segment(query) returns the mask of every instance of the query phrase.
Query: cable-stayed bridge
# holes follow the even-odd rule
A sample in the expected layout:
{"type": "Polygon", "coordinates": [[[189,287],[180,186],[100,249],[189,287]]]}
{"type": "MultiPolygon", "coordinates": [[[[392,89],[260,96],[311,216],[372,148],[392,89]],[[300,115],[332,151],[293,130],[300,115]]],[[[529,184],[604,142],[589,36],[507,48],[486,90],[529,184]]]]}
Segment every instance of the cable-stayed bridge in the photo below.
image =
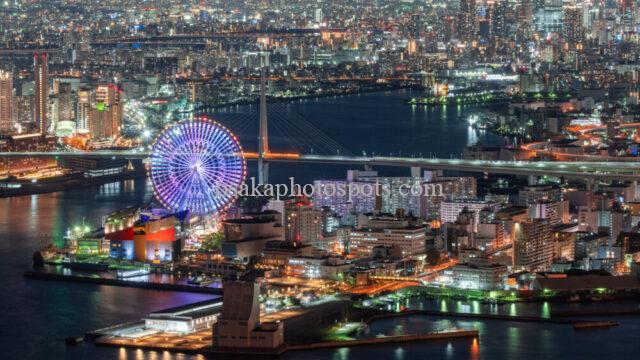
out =
{"type": "MultiPolygon", "coordinates": [[[[277,102],[270,105],[270,111],[275,107],[276,111],[267,112],[266,89],[264,73],[261,80],[261,89],[259,103],[257,114],[239,114],[222,111],[214,115],[216,119],[241,136],[244,142],[257,145],[258,152],[243,151],[242,155],[246,161],[258,161],[258,178],[261,183],[268,182],[269,176],[269,164],[274,163],[297,163],[320,164],[357,165],[369,168],[376,166],[384,166],[431,169],[454,170],[465,172],[507,174],[527,176],[537,176],[546,175],[578,179],[601,180],[640,180],[640,162],[632,161],[617,162],[613,161],[509,161],[477,160],[390,156],[356,156],[315,126],[304,119],[301,115],[286,109],[286,105],[277,102]],[[276,141],[282,146],[287,148],[288,152],[274,151],[271,143],[270,132],[274,130],[276,141]],[[253,139],[244,137],[244,133],[255,133],[256,117],[258,118],[258,137],[253,139]]],[[[32,152],[0,152],[0,157],[10,158],[25,157],[66,157],[140,159],[147,159],[152,155],[150,151],[136,149],[128,150],[62,151],[32,152]]]]}
{"type": "MultiPolygon", "coordinates": [[[[406,157],[374,156],[317,155],[290,153],[268,153],[261,159],[267,163],[295,163],[352,165],[373,166],[414,167],[429,169],[456,170],[466,172],[540,176],[545,175],[579,179],[624,180],[640,180],[640,162],[596,162],[508,161],[453,159],[406,157]]],[[[152,154],[148,151],[118,150],[98,150],[100,151],[82,152],[57,151],[51,152],[0,152],[0,157],[14,158],[19,157],[72,157],[95,158],[146,159],[152,154]]],[[[260,161],[259,153],[247,152],[243,154],[247,161],[260,161]]]]}

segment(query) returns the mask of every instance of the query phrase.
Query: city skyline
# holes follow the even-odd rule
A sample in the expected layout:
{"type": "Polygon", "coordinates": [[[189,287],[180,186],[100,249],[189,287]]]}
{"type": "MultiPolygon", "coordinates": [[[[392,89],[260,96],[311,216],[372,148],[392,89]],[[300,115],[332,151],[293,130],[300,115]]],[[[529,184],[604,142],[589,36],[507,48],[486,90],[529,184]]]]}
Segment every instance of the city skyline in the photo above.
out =
{"type": "Polygon", "coordinates": [[[205,0],[11,1],[0,4],[0,255],[5,293],[0,303],[6,310],[5,358],[36,359],[189,358],[238,357],[376,359],[399,358],[494,359],[570,357],[592,359],[635,356],[640,294],[640,137],[640,5],[639,1],[513,0],[441,0],[249,1],[205,0]]]}

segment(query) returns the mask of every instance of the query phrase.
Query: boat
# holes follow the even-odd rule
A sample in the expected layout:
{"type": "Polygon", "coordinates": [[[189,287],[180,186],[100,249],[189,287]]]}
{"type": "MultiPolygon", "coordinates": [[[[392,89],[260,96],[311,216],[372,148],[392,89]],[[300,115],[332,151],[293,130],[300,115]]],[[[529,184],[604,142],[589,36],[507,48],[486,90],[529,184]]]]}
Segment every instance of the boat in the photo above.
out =
{"type": "Polygon", "coordinates": [[[206,277],[200,281],[199,285],[204,287],[208,286],[214,282],[214,280],[212,278],[206,277]]]}
{"type": "Polygon", "coordinates": [[[571,296],[570,296],[568,300],[568,302],[579,302],[581,300],[579,295],[575,294],[571,296]]]}
{"type": "Polygon", "coordinates": [[[117,273],[117,277],[121,279],[149,275],[150,273],[149,269],[147,268],[141,268],[143,269],[123,270],[118,270],[117,273]]]}
{"type": "Polygon", "coordinates": [[[65,343],[68,345],[77,345],[83,342],[83,337],[68,337],[66,338],[65,339],[65,343]]]}

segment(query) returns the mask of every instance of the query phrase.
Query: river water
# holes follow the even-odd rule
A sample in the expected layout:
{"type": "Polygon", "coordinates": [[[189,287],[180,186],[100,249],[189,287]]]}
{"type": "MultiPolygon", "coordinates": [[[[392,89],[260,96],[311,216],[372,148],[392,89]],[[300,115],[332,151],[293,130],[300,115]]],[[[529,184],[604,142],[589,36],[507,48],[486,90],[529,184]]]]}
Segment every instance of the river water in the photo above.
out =
{"type": "MultiPolygon", "coordinates": [[[[116,209],[151,201],[152,195],[147,180],[139,179],[56,193],[0,199],[0,307],[3,311],[0,333],[3,359],[195,359],[201,356],[94,347],[91,343],[69,348],[64,345],[64,338],[119,323],[137,320],[152,311],[206,299],[207,295],[180,293],[24,279],[21,274],[31,267],[31,256],[44,233],[59,239],[69,227],[84,222],[98,225],[104,215],[116,209]]],[[[465,340],[291,353],[283,357],[289,359],[397,359],[438,358],[456,359],[479,358],[495,359],[534,358],[589,358],[615,355],[619,358],[631,357],[637,349],[636,337],[640,330],[639,317],[620,319],[622,326],[617,328],[576,332],[568,326],[497,321],[458,321],[418,317],[385,320],[372,324],[369,331],[375,333],[408,333],[452,324],[464,328],[477,328],[482,332],[478,343],[465,340]]],[[[500,138],[471,130],[465,120],[476,108],[425,109],[401,104],[410,93],[400,91],[308,100],[280,105],[302,115],[332,138],[355,153],[362,151],[385,153],[401,151],[403,155],[433,153],[442,157],[456,156],[467,145],[479,140],[488,144],[500,143],[500,138]]],[[[271,169],[275,181],[295,176],[304,181],[322,177],[344,177],[344,169],[327,166],[275,166],[271,169]]],[[[515,305],[518,312],[541,312],[541,305],[515,305]]],[[[423,302],[422,307],[437,309],[440,303],[423,302]]],[[[450,303],[450,307],[474,305],[450,303]]]]}

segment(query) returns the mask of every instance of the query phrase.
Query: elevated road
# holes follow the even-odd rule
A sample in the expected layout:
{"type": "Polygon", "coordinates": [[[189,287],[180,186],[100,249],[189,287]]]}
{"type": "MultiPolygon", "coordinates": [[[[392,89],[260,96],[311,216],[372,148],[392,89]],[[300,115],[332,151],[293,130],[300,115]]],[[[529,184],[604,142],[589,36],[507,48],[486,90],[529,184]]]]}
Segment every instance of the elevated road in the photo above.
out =
{"type": "Polygon", "coordinates": [[[31,48],[27,47],[24,48],[0,48],[0,57],[26,56],[33,56],[34,53],[57,53],[60,49],[56,47],[33,47],[31,48]]]}
{"type": "Polygon", "coordinates": [[[431,169],[454,170],[468,172],[490,173],[520,175],[527,176],[531,175],[538,176],[546,175],[553,176],[560,176],[568,178],[603,180],[640,180],[640,162],[558,162],[542,161],[538,162],[516,161],[499,161],[452,159],[426,158],[380,157],[360,157],[338,156],[308,155],[299,155],[298,158],[287,157],[281,158],[269,158],[269,162],[293,162],[339,164],[357,164],[373,166],[384,166],[417,167],[431,169]]]}
{"type": "Polygon", "coordinates": [[[128,45],[153,46],[189,46],[206,44],[206,42],[233,39],[240,39],[266,37],[273,38],[287,38],[320,37],[324,33],[345,33],[347,29],[339,28],[324,28],[320,29],[310,28],[297,28],[295,29],[259,29],[243,31],[227,31],[210,33],[206,33],[145,36],[116,37],[106,38],[94,41],[89,44],[93,47],[108,47],[128,45]]]}
{"type": "MultiPolygon", "coordinates": [[[[640,162],[590,161],[577,161],[573,162],[559,161],[539,161],[535,162],[521,161],[502,161],[426,158],[345,156],[335,155],[310,155],[269,153],[265,158],[268,162],[326,164],[376,166],[415,167],[430,169],[455,170],[467,172],[505,174],[529,176],[540,176],[544,175],[580,179],[603,180],[628,180],[635,181],[640,180],[640,162]]],[[[119,150],[102,150],[87,152],[69,152],[65,151],[43,152],[0,152],[0,157],[8,158],[27,157],[57,157],[61,158],[78,157],[92,158],[147,159],[151,154],[147,151],[119,150]]],[[[246,152],[244,157],[249,161],[258,160],[257,153],[246,152]]]]}

